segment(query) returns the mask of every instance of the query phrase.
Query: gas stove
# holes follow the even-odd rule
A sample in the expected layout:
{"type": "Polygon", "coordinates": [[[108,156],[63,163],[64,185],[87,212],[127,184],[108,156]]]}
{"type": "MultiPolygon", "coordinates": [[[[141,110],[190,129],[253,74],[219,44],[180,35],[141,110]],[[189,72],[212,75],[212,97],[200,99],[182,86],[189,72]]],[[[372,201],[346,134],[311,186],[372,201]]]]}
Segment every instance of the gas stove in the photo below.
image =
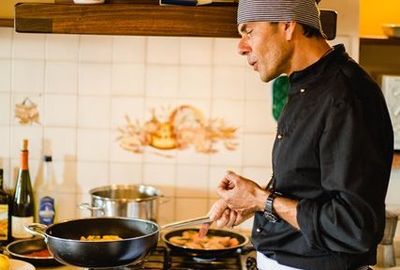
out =
{"type": "Polygon", "coordinates": [[[205,269],[210,270],[256,270],[256,261],[254,257],[255,252],[251,252],[246,255],[242,255],[237,253],[227,256],[215,258],[207,258],[207,259],[189,256],[188,255],[172,251],[163,246],[159,246],[154,250],[139,263],[122,267],[110,268],[101,270],[146,270],[201,270],[205,269]]]}

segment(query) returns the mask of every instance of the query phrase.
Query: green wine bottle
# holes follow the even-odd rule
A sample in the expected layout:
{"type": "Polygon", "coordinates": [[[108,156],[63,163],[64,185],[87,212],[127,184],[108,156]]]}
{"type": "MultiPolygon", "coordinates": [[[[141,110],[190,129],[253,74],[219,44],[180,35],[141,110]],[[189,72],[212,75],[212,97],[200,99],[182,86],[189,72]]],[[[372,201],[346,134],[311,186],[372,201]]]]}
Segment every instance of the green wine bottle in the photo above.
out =
{"type": "Polygon", "coordinates": [[[34,200],[29,171],[28,162],[29,151],[28,150],[28,140],[24,139],[22,145],[20,160],[21,163],[17,180],[14,194],[12,202],[11,226],[12,232],[12,237],[15,239],[20,239],[29,238],[33,236],[25,230],[24,226],[34,222],[34,200]]]}

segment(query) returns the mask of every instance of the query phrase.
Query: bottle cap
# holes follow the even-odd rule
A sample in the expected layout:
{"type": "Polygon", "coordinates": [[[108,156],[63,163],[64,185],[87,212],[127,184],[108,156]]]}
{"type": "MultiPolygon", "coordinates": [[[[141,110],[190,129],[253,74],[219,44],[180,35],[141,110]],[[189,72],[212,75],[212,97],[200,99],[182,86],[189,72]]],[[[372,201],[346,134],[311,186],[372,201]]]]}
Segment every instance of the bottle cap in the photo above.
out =
{"type": "Polygon", "coordinates": [[[51,162],[52,160],[52,156],[46,155],[44,157],[44,161],[47,162],[51,162]]]}
{"type": "Polygon", "coordinates": [[[25,151],[23,150],[28,150],[28,139],[23,139],[22,144],[22,150],[25,151]]]}

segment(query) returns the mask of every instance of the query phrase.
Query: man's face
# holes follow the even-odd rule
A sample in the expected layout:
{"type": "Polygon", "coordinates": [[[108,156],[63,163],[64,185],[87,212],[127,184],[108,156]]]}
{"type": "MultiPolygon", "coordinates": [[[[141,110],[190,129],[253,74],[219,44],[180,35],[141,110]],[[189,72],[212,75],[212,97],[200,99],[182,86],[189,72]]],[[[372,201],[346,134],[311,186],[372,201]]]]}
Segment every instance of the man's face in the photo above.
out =
{"type": "Polygon", "coordinates": [[[283,73],[288,73],[290,69],[291,50],[285,34],[285,28],[284,23],[256,22],[250,22],[238,25],[239,32],[242,36],[238,46],[239,53],[246,56],[249,64],[259,73],[261,80],[267,82],[277,77],[283,73]]]}

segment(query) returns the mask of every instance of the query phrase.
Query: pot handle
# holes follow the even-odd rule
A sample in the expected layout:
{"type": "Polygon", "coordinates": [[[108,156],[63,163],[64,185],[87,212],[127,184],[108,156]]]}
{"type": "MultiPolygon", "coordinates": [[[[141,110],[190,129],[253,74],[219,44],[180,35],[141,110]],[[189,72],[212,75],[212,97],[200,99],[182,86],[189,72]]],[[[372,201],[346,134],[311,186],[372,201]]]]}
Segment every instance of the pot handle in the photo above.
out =
{"type": "Polygon", "coordinates": [[[158,199],[159,199],[159,203],[162,204],[169,202],[171,199],[171,197],[167,197],[163,195],[160,195],[158,199]]]}
{"type": "Polygon", "coordinates": [[[45,232],[47,228],[47,226],[43,224],[37,223],[33,223],[29,224],[24,226],[24,227],[26,231],[34,235],[40,236],[44,238],[46,243],[47,241],[47,237],[45,232]]]}
{"type": "Polygon", "coordinates": [[[81,203],[78,205],[80,209],[87,210],[91,211],[93,213],[95,211],[99,211],[103,212],[104,215],[104,208],[100,206],[92,206],[91,204],[87,203],[81,203]]]}

